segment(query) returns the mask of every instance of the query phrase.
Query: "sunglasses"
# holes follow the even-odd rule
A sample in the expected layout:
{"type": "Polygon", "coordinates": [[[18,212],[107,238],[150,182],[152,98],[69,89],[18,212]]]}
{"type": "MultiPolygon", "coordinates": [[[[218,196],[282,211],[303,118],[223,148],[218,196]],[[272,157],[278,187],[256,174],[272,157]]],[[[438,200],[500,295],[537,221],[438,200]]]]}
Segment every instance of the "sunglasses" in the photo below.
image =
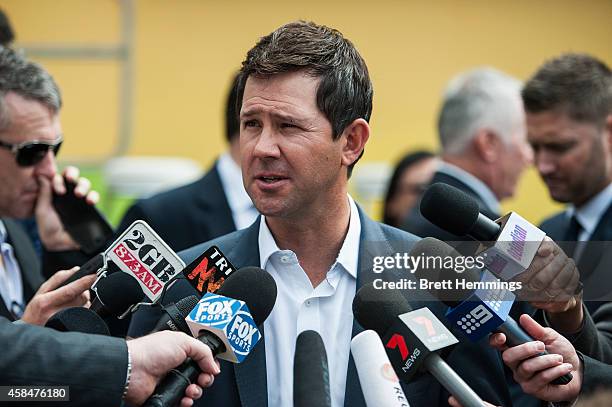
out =
{"type": "Polygon", "coordinates": [[[22,167],[34,166],[42,161],[50,150],[53,151],[53,155],[57,155],[63,141],[63,137],[60,135],[54,142],[40,141],[33,141],[16,144],[11,144],[0,141],[0,147],[10,150],[15,156],[17,164],[22,167]]]}

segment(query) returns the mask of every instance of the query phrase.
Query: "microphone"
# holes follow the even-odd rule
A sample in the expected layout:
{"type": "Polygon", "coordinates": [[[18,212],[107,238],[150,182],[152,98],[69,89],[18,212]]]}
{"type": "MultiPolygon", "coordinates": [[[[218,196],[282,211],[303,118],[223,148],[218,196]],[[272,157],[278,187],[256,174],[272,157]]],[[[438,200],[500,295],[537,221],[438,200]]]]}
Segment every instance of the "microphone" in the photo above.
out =
{"type": "MultiPolygon", "coordinates": [[[[414,272],[417,278],[433,282],[450,281],[454,290],[442,290],[430,289],[430,293],[450,307],[446,314],[447,319],[451,325],[458,329],[473,342],[475,342],[493,332],[501,332],[506,335],[508,347],[516,346],[528,342],[534,341],[509,314],[516,296],[511,291],[499,287],[499,280],[485,269],[481,278],[475,269],[467,269],[460,273],[452,269],[443,267],[441,262],[438,266],[434,261],[432,268],[417,267],[414,272]],[[487,288],[487,285],[497,287],[493,289],[487,288]],[[484,288],[472,289],[468,287],[480,287],[484,288]],[[451,291],[452,298],[448,298],[451,291]]],[[[440,257],[445,258],[456,258],[460,257],[459,253],[446,243],[431,237],[427,237],[416,243],[410,255],[415,256],[423,255],[428,258],[440,257]]],[[[552,382],[557,385],[568,384],[573,376],[569,373],[552,382]]],[[[547,355],[546,350],[537,356],[547,355]]]]}
{"type": "Polygon", "coordinates": [[[426,190],[421,200],[420,209],[423,216],[437,226],[449,232],[459,236],[468,236],[481,243],[476,255],[483,255],[486,267],[492,272],[504,280],[508,280],[525,271],[533,260],[541,243],[544,239],[546,234],[516,213],[512,212],[494,221],[481,214],[477,203],[471,196],[456,188],[444,183],[435,183],[426,190]]]}
{"type": "Polygon", "coordinates": [[[106,318],[110,316],[118,317],[124,314],[135,304],[142,300],[143,294],[141,287],[136,280],[126,273],[117,272],[100,279],[94,288],[95,296],[91,302],[90,309],[102,318],[106,318]]]}
{"type": "Polygon", "coordinates": [[[322,338],[318,333],[312,330],[307,330],[300,333],[297,338],[294,359],[294,370],[293,393],[294,407],[308,407],[312,406],[331,407],[331,401],[329,381],[329,372],[326,352],[322,338]]]}
{"type": "Polygon", "coordinates": [[[163,315],[159,320],[151,332],[152,333],[158,332],[163,330],[180,331],[189,334],[190,331],[185,319],[197,304],[199,300],[195,294],[182,299],[176,303],[172,303],[162,307],[163,315]]]}
{"type": "Polygon", "coordinates": [[[49,318],[45,325],[45,327],[51,328],[61,332],[77,332],[110,336],[110,332],[106,324],[98,314],[88,308],[80,307],[72,307],[59,311],[49,318]]]}
{"type": "Polygon", "coordinates": [[[418,309],[413,311],[407,300],[397,290],[378,290],[372,285],[364,285],[358,291],[353,302],[353,312],[358,322],[366,329],[372,329],[378,333],[387,349],[387,354],[398,376],[404,381],[410,381],[419,371],[424,370],[430,373],[465,407],[481,407],[485,404],[480,398],[436,352],[459,342],[435,316],[432,312],[425,308],[418,309]]]}
{"type": "Polygon", "coordinates": [[[105,259],[103,253],[99,253],[81,266],[78,271],[73,274],[59,286],[62,287],[88,275],[95,274],[97,273],[105,267],[105,259]]]}
{"type": "MultiPolygon", "coordinates": [[[[262,324],[271,312],[276,300],[277,292],[276,283],[269,273],[257,267],[245,267],[231,274],[216,294],[208,293],[202,297],[186,319],[188,326],[195,337],[210,347],[213,356],[233,362],[241,362],[252,350],[262,336],[256,327],[262,324]]],[[[173,406],[179,401],[188,385],[196,380],[200,370],[196,362],[188,358],[182,365],[170,371],[157,387],[153,395],[145,402],[144,406],[150,407],[173,406]]]]}
{"type": "Polygon", "coordinates": [[[374,407],[383,406],[394,407],[409,407],[409,403],[399,382],[399,380],[390,362],[380,338],[377,333],[372,330],[367,330],[360,333],[353,338],[351,342],[351,350],[358,374],[359,379],[367,407],[374,407]]]}

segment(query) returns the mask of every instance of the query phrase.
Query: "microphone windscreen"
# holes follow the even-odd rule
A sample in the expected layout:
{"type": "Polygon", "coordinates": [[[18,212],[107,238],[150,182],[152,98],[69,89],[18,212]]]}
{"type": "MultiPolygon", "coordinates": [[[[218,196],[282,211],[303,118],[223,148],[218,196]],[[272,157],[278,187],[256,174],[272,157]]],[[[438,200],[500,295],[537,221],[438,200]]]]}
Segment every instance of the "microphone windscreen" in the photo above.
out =
{"type": "Polygon", "coordinates": [[[323,407],[331,406],[331,400],[329,382],[329,373],[326,352],[322,338],[317,332],[311,330],[307,330],[300,333],[297,338],[294,359],[294,407],[320,406],[323,407]]]}
{"type": "Polygon", "coordinates": [[[434,183],[425,191],[420,204],[420,210],[422,215],[432,223],[441,228],[458,236],[463,236],[468,235],[476,223],[480,212],[477,202],[469,195],[455,187],[442,183],[434,183]]]}
{"type": "Polygon", "coordinates": [[[406,299],[396,290],[380,290],[375,288],[373,284],[366,284],[359,289],[356,294],[352,303],[353,313],[359,324],[366,329],[371,329],[376,331],[382,338],[395,321],[397,316],[411,311],[412,308],[406,299]]]}
{"type": "Polygon", "coordinates": [[[63,332],[77,332],[110,336],[109,330],[103,319],[90,309],[81,307],[71,307],[57,312],[46,322],[45,327],[51,328],[63,332]]]}
{"type": "MultiPolygon", "coordinates": [[[[453,267],[443,267],[447,264],[464,264],[457,261],[462,257],[454,248],[444,242],[432,237],[426,237],[416,243],[410,253],[411,257],[420,257],[424,260],[415,267],[414,273],[416,278],[420,279],[424,279],[430,282],[438,282],[450,280],[454,282],[458,279],[463,279],[467,282],[476,282],[480,281],[480,274],[477,269],[465,267],[462,272],[457,272],[453,267]],[[452,262],[447,261],[452,258],[452,262]]],[[[453,283],[453,290],[449,292],[448,288],[439,288],[441,289],[430,288],[429,291],[432,295],[441,300],[450,306],[456,306],[456,300],[462,300],[466,298],[471,294],[472,290],[465,288],[460,288],[467,285],[462,285],[458,286],[453,283]]]]}
{"type": "Polygon", "coordinates": [[[247,305],[250,311],[256,325],[261,325],[271,312],[276,300],[277,292],[277,286],[272,276],[264,270],[258,267],[245,267],[232,273],[225,281],[217,293],[230,298],[244,301],[247,305]]]}
{"type": "Polygon", "coordinates": [[[144,294],[137,280],[126,273],[122,272],[117,272],[109,275],[98,282],[97,287],[97,294],[98,298],[104,305],[110,314],[114,316],[122,315],[130,306],[143,300],[144,294]]]}

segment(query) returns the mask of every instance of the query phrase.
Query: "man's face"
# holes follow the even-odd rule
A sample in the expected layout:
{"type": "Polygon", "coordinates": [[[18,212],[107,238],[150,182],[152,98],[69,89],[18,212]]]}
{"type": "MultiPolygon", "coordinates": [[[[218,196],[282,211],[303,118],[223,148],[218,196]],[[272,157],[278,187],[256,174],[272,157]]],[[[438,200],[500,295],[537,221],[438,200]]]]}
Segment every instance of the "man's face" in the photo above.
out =
{"type": "Polygon", "coordinates": [[[531,148],[527,142],[526,137],[524,119],[511,136],[510,143],[500,143],[501,149],[498,162],[495,164],[499,172],[499,179],[494,183],[496,195],[500,200],[514,196],[520,176],[525,168],[532,162],[533,156],[531,148]]]}
{"type": "MultiPolygon", "coordinates": [[[[0,216],[16,218],[26,218],[32,215],[38,193],[38,177],[43,176],[51,180],[56,171],[56,165],[53,153],[49,152],[41,162],[33,166],[27,167],[21,167],[17,165],[15,157],[8,149],[0,148],[0,216]]],[[[59,119],[49,109],[39,102],[26,99],[10,91],[4,98],[10,121],[8,128],[0,133],[0,140],[7,143],[16,144],[36,140],[53,142],[61,133],[59,119]]]]}
{"type": "Polygon", "coordinates": [[[536,167],[547,187],[552,198],[556,201],[566,203],[570,202],[578,206],[584,203],[611,182],[612,178],[611,138],[609,130],[602,128],[590,123],[576,122],[563,113],[549,112],[543,112],[535,114],[527,113],[528,139],[534,150],[536,167]]]}
{"type": "Polygon", "coordinates": [[[269,78],[249,77],[246,83],[240,115],[240,140],[243,180],[247,191],[259,212],[269,217],[276,217],[297,219],[326,210],[327,206],[336,204],[339,199],[346,199],[346,170],[342,162],[342,136],[337,141],[332,140],[332,125],[318,108],[316,102],[316,93],[319,80],[300,72],[292,72],[275,75],[269,78]]]}

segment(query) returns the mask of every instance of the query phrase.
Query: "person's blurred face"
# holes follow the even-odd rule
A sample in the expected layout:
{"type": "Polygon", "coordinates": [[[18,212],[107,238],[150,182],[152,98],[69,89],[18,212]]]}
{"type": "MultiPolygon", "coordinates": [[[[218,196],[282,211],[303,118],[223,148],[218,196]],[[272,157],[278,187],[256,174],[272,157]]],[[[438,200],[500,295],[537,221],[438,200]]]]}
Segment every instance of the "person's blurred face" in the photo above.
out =
{"type": "Polygon", "coordinates": [[[245,87],[240,115],[240,144],[243,179],[247,191],[259,212],[266,216],[298,219],[309,216],[314,211],[321,213],[333,199],[338,199],[338,193],[346,184],[346,167],[342,162],[342,137],[333,141],[331,123],[318,108],[316,102],[316,93],[319,80],[300,72],[291,72],[264,78],[249,76],[245,87]]]}
{"type": "Polygon", "coordinates": [[[402,222],[409,212],[416,204],[424,188],[428,184],[437,168],[437,160],[434,156],[422,160],[412,165],[404,170],[399,179],[396,192],[392,199],[387,203],[387,213],[394,222],[393,226],[401,226],[402,222]]]}
{"type": "MultiPolygon", "coordinates": [[[[18,166],[14,155],[8,149],[0,148],[0,215],[13,218],[26,218],[32,216],[38,193],[38,177],[43,176],[51,180],[57,170],[54,156],[52,152],[48,152],[44,159],[36,165],[25,167],[18,166]]],[[[29,141],[55,141],[61,133],[61,129],[58,117],[49,109],[39,102],[26,99],[15,93],[10,92],[4,96],[4,102],[9,118],[9,126],[0,133],[0,140],[6,143],[17,144],[29,141]]]]}
{"type": "Polygon", "coordinates": [[[533,156],[531,148],[527,142],[525,132],[525,127],[523,123],[511,136],[510,142],[500,144],[501,152],[498,156],[498,163],[496,165],[499,170],[499,178],[495,183],[494,189],[499,200],[514,196],[521,175],[523,171],[532,161],[533,156]]]}
{"type": "Polygon", "coordinates": [[[609,128],[605,126],[601,127],[594,124],[574,121],[565,114],[554,112],[527,113],[528,139],[534,151],[536,167],[547,187],[552,198],[556,201],[566,203],[570,202],[578,206],[586,202],[612,181],[612,167],[611,132],[609,128]]]}

